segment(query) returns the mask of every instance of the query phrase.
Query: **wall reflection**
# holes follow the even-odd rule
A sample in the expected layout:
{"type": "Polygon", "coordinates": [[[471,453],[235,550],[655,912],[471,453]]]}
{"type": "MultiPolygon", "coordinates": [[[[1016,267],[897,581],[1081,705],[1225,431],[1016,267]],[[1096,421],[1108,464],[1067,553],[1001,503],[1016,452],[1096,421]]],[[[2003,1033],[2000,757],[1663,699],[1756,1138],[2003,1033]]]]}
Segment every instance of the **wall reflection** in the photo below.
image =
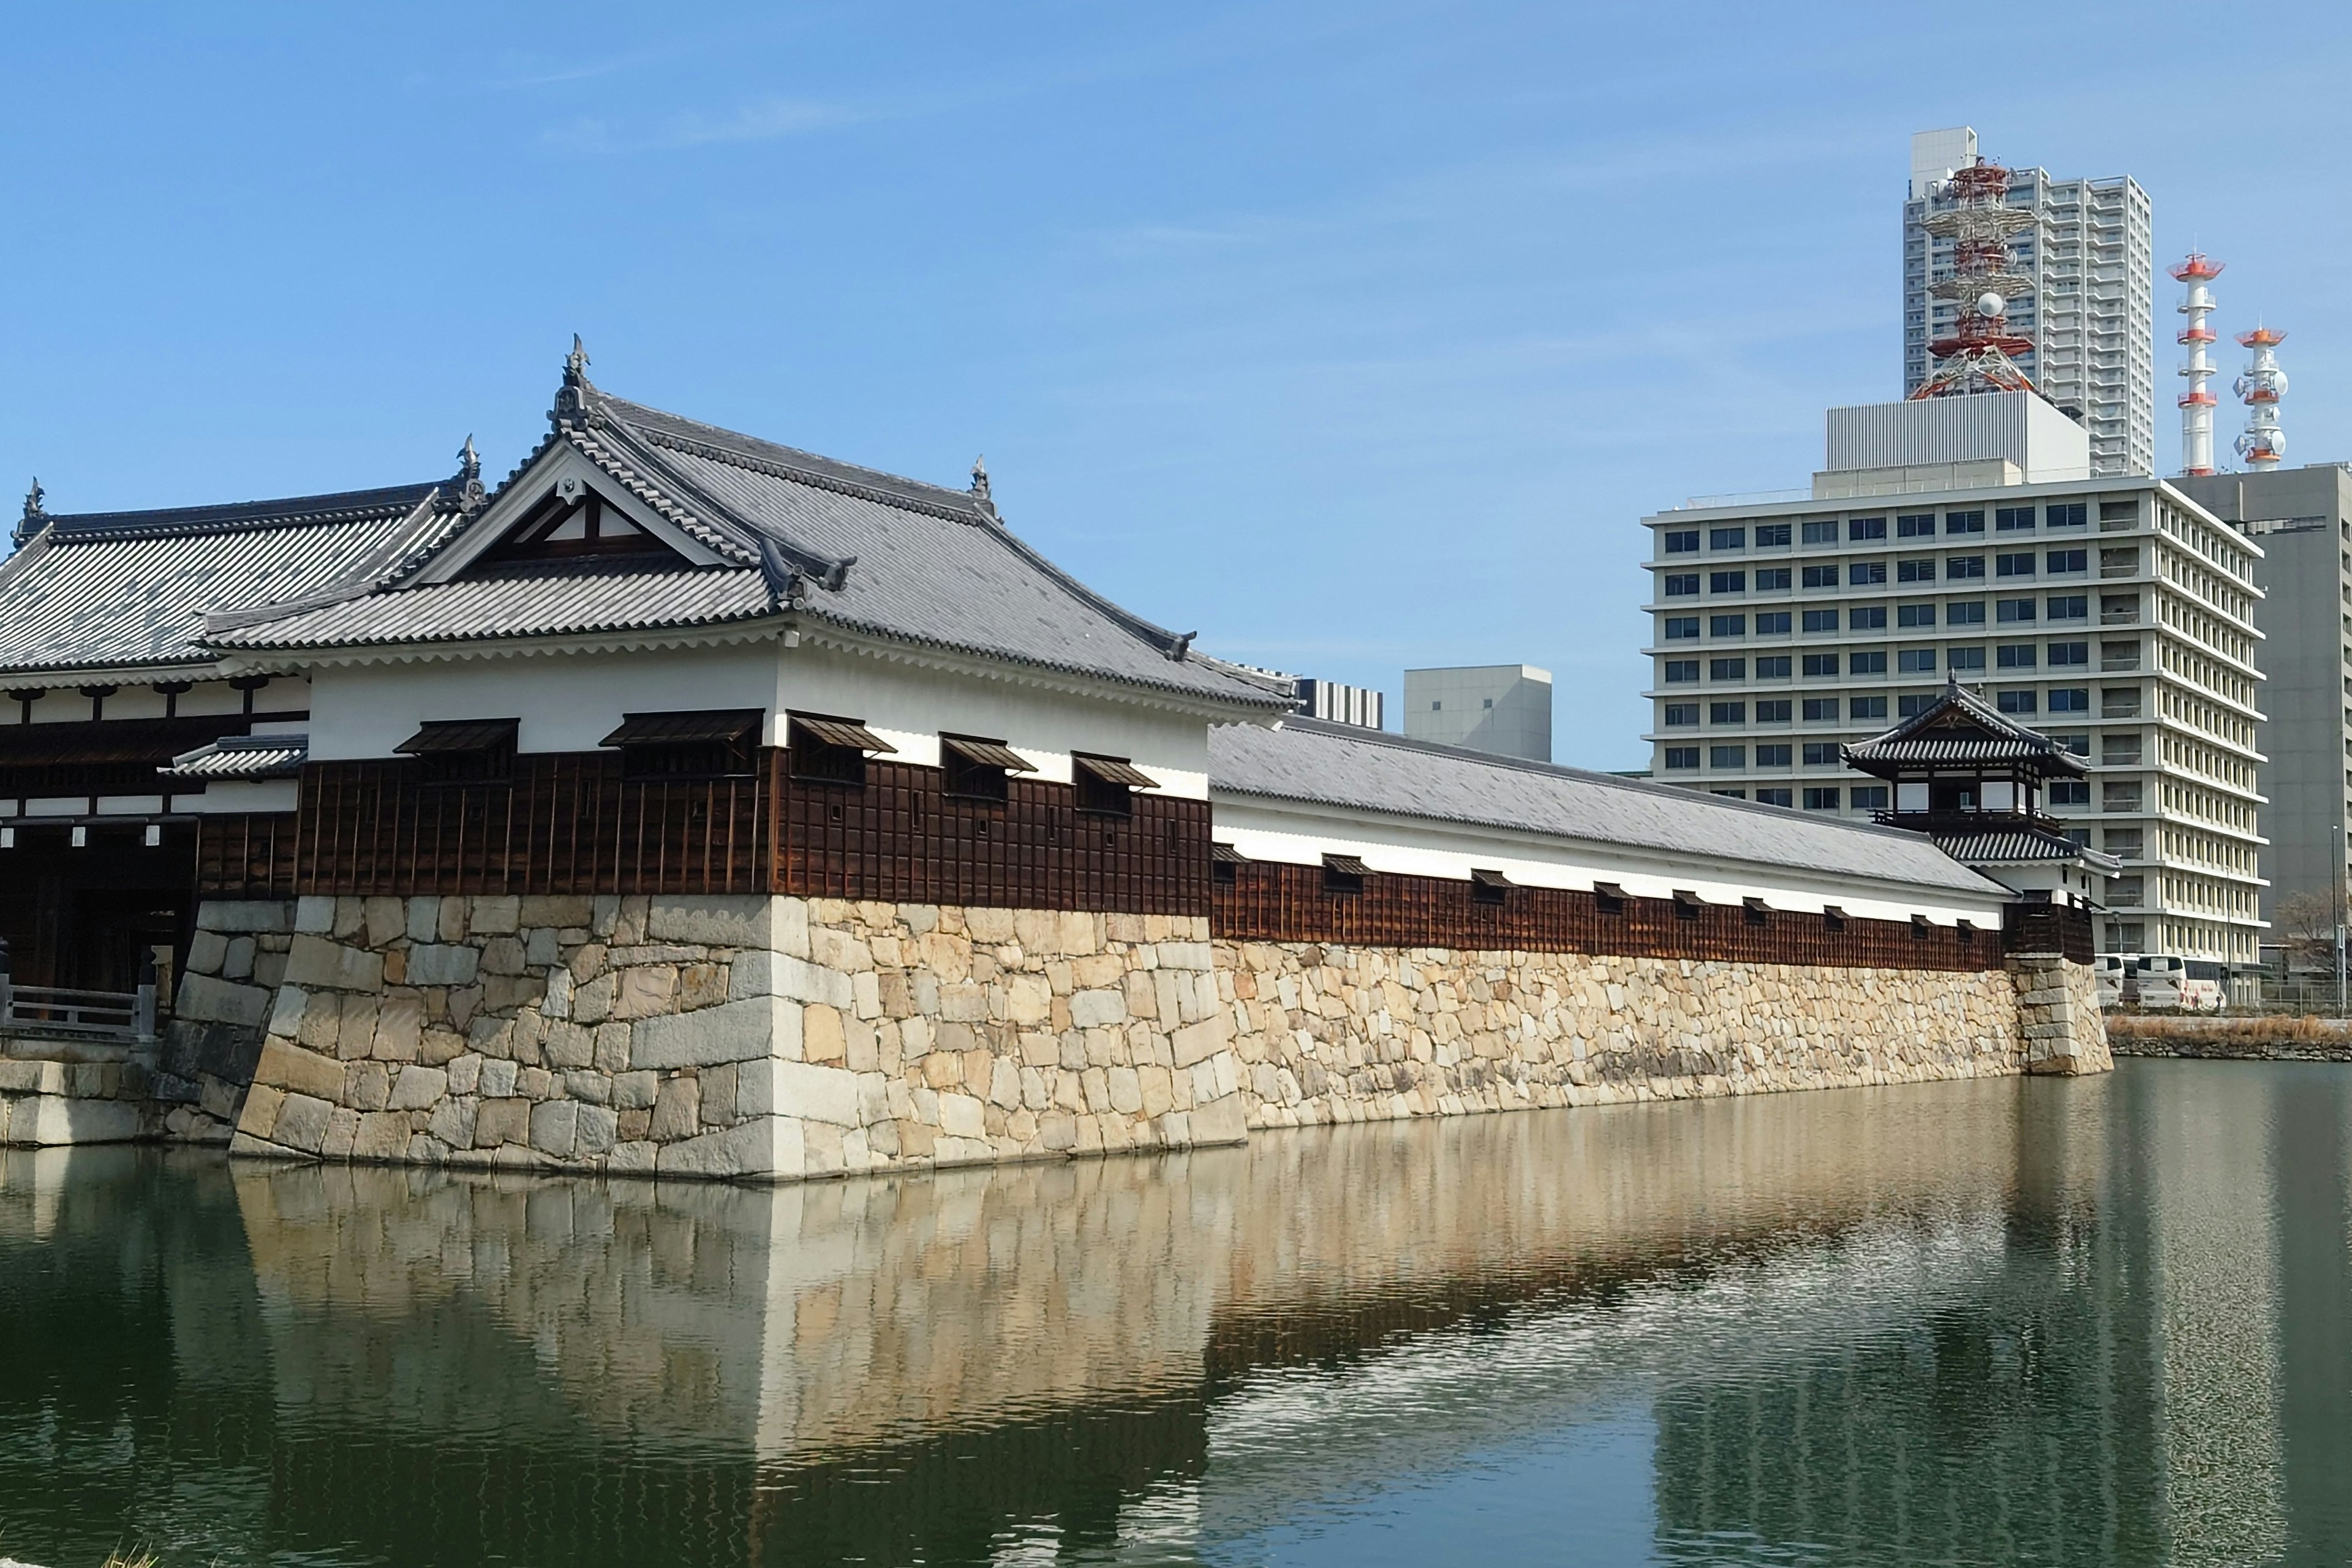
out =
{"type": "Polygon", "coordinates": [[[214,1163],[110,1150],[0,1157],[0,1298],[19,1356],[0,1388],[0,1508],[16,1549],[140,1536],[224,1560],[711,1563],[1229,1556],[1276,1521],[1317,1517],[1642,1407],[1661,1554],[1766,1562],[1811,1542],[1838,1560],[2229,1561],[2344,1549],[2341,1478],[2352,1465],[2351,1076],[2138,1064],[2108,1080],[1937,1085],[1295,1132],[1237,1150],[766,1190],[214,1163]]]}

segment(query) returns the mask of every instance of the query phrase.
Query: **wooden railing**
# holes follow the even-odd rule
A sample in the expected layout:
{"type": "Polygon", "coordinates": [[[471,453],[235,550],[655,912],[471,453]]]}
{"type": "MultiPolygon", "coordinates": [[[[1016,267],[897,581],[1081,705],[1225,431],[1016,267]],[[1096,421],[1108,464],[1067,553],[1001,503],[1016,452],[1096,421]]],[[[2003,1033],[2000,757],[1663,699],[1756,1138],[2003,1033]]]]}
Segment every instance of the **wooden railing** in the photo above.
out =
{"type": "Polygon", "coordinates": [[[99,1041],[145,1044],[156,1039],[156,973],[152,953],[142,962],[137,989],[128,994],[62,987],[21,985],[13,982],[6,942],[0,940],[0,1034],[32,1035],[68,1035],[99,1041]]]}

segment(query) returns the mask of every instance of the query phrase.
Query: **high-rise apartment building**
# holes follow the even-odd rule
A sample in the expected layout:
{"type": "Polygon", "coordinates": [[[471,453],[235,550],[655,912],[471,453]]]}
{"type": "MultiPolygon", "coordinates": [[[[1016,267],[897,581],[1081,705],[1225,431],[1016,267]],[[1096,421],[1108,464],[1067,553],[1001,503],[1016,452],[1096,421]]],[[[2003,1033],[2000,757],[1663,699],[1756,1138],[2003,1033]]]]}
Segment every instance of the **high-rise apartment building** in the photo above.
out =
{"type": "Polygon", "coordinates": [[[2063,741],[2089,764],[2088,779],[2054,785],[2050,803],[2082,843],[2121,859],[2096,934],[2105,951],[2176,954],[2249,998],[2259,957],[2260,869],[2256,574],[2263,549],[2171,483],[2141,476],[2091,476],[2085,433],[2032,394],[2007,392],[1831,412],[1829,462],[1807,498],[1760,504],[1695,503],[1651,517],[1654,776],[1790,808],[1868,817],[1891,807],[1885,784],[1843,766],[1840,746],[1875,735],[1935,701],[1948,677],[1987,691],[2000,711],[2063,741]]]}
{"type": "MultiPolygon", "coordinates": [[[[2090,436],[2092,472],[2099,477],[2155,473],[2155,280],[2149,198],[2131,178],[2056,180],[2038,167],[2013,169],[2006,200],[2036,215],[2036,224],[2010,241],[2010,270],[2033,279],[2033,291],[2008,302],[2007,327],[2034,345],[2016,360],[2048,400],[2080,422],[2090,436]]],[[[1961,128],[1915,133],[1909,189],[1904,210],[1904,390],[1916,389],[1934,368],[1928,344],[1949,331],[1958,320],[1958,302],[1934,299],[1929,285],[1952,271],[1951,242],[1928,235],[1924,222],[1948,174],[1974,162],[1979,153],[1974,130],[1961,128]]]]}
{"type": "Polygon", "coordinates": [[[2298,468],[2177,479],[2172,483],[2212,514],[2242,529],[2262,550],[2253,578],[2265,595],[2261,609],[2265,719],[2256,737],[2264,763],[2264,918],[2276,923],[2278,901],[2298,894],[2332,898],[2333,878],[2344,874],[2347,838],[2352,838],[2352,465],[2319,464],[2298,468]]]}
{"type": "Polygon", "coordinates": [[[1404,732],[1408,738],[1545,763],[1551,761],[1552,679],[1548,671],[1523,665],[1412,668],[1404,671],[1404,732]]]}

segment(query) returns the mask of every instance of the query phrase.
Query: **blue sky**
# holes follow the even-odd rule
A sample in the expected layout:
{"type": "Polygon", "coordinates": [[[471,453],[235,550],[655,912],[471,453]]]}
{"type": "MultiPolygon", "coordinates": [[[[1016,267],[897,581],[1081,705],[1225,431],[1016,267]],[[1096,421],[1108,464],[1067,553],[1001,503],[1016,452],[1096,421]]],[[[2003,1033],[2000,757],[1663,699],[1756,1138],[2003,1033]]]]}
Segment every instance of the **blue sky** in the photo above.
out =
{"type": "MultiPolygon", "coordinates": [[[[1945,44],[1984,15],[1921,6],[1348,5],[616,6],[54,6],[12,12],[0,161],[0,476],[41,476],[55,510],[172,504],[400,481],[442,472],[470,431],[496,476],[535,441],[572,331],[585,335],[598,382],[621,395],[855,461],[953,484],[983,450],[1012,524],[1095,586],[1224,655],[1396,690],[1407,665],[1527,660],[1557,673],[1559,759],[1620,768],[1644,763],[1639,517],[1692,494],[1799,485],[1818,459],[1822,408],[1898,392],[1897,230],[1911,130],[1972,122],[1988,153],[2068,175],[2131,173],[2152,192],[2160,258],[2197,242],[2228,262],[2217,325],[2284,324],[2291,461],[2351,458],[2346,180],[2352,11],[2283,2],[2249,30],[2210,5],[2044,5],[1992,32],[1995,65],[1947,64],[1945,44]]],[[[2159,291],[2160,441],[2173,461],[2171,289],[2159,291]]]]}

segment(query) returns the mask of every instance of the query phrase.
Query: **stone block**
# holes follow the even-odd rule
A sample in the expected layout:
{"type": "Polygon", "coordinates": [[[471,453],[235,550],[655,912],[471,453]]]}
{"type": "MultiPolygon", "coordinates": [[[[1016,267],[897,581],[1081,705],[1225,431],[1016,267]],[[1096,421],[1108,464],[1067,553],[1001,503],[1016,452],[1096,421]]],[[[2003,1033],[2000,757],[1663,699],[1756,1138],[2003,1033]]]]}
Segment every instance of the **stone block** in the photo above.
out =
{"type": "Polygon", "coordinates": [[[307,1153],[319,1153],[326,1142],[333,1108],[327,1100],[302,1093],[288,1093],[277,1114],[270,1142],[307,1153]]]}
{"type": "Polygon", "coordinates": [[[440,1101],[447,1091],[449,1076],[444,1069],[416,1065],[401,1067],[389,1089],[388,1109],[400,1110],[428,1110],[440,1101]]]}
{"type": "Polygon", "coordinates": [[[509,1058],[483,1058],[478,1080],[478,1091],[486,1098],[506,1098],[515,1094],[519,1067],[509,1058]]]}
{"type": "Polygon", "coordinates": [[[607,1153],[616,1146],[618,1119],[615,1110],[601,1106],[583,1104],[577,1108],[575,1157],[587,1158],[607,1153]]]}
{"type": "Polygon", "coordinates": [[[572,1157],[577,1135],[578,1104],[569,1100],[550,1100],[533,1105],[529,1122],[530,1143],[534,1148],[554,1159],[566,1160],[572,1157]]]}
{"type": "Polygon", "coordinates": [[[446,1065],[467,1052],[466,1037],[451,1030],[434,1028],[424,1030],[419,1047],[417,1060],[424,1065],[434,1066],[446,1065]]]}
{"type": "Polygon", "coordinates": [[[391,1078],[383,1063],[360,1060],[346,1068],[341,1100],[345,1105],[362,1111],[377,1111],[386,1108],[389,1096],[391,1078]]]}
{"type": "Polygon", "coordinates": [[[774,1111],[782,1115],[846,1127],[861,1124],[856,1075],[843,1069],[792,1061],[774,1061],[763,1064],[766,1079],[764,1092],[774,1111]]]}
{"type": "Polygon", "coordinates": [[[602,1023],[610,1016],[618,984],[617,976],[604,973],[579,985],[572,996],[571,1008],[572,1018],[581,1024],[593,1026],[602,1023]]]}
{"type": "Polygon", "coordinates": [[[431,1135],[453,1149],[468,1149],[474,1146],[476,1106],[472,1100],[447,1098],[434,1108],[426,1128],[431,1135]]]}
{"type": "Polygon", "coordinates": [[[1175,1067],[1189,1068],[1227,1047],[1232,1039],[1232,1019],[1225,1012],[1221,1011],[1210,1017],[1172,1031],[1170,1037],[1175,1067]]]}
{"type": "Polygon", "coordinates": [[[661,1082],[646,1135],[656,1142],[667,1143],[694,1136],[699,1127],[699,1083],[694,1079],[673,1078],[661,1082]]]}
{"type": "Polygon", "coordinates": [[[708,895],[650,899],[645,913],[645,934],[653,941],[734,948],[761,948],[768,943],[772,922],[772,905],[776,901],[765,895],[708,895]]]}
{"type": "Polygon", "coordinates": [[[201,900],[198,906],[195,925],[201,931],[227,933],[283,933],[294,929],[296,910],[292,902],[286,900],[201,900]]]}
{"type": "Polygon", "coordinates": [[[480,951],[467,944],[418,944],[408,949],[405,984],[414,986],[471,986],[478,979],[480,967],[480,951]]]}
{"type": "Polygon", "coordinates": [[[293,930],[299,932],[323,936],[332,933],[335,924],[336,900],[332,896],[305,895],[298,899],[293,930]]]}
{"type": "Polygon", "coordinates": [[[331,1101],[340,1096],[343,1089],[344,1066],[335,1059],[305,1049],[278,1037],[268,1038],[255,1070],[256,1082],[331,1101]]]}
{"type": "Polygon", "coordinates": [[[1234,1092],[1203,1105],[1197,1105],[1190,1113],[1191,1142],[1196,1145],[1240,1144],[1247,1142],[1246,1114],[1243,1095],[1234,1092]]]}
{"type": "Polygon", "coordinates": [[[415,992],[397,992],[387,994],[379,1005],[371,1052],[379,1059],[397,1063],[417,1060],[423,1041],[423,1000],[415,992]]]}
{"type": "Polygon", "coordinates": [[[764,998],[752,998],[699,1010],[694,1013],[641,1019],[633,1025],[629,1064],[632,1068],[657,1069],[747,1059],[769,1055],[775,1030],[776,1005],[764,998]]]}
{"type": "Polygon", "coordinates": [[[276,1121],[286,1098],[283,1091],[273,1087],[257,1084],[247,1089],[243,1108],[235,1120],[239,1132],[267,1141],[272,1137],[276,1121]]]}
{"type": "Polygon", "coordinates": [[[520,898],[512,895],[476,896],[467,917],[470,931],[475,935],[490,936],[515,933],[520,927],[520,898]]]}
{"type": "Polygon", "coordinates": [[[589,895],[525,895],[520,899],[517,918],[523,928],[588,927],[593,921],[594,900],[589,895]]]}
{"type": "Polygon", "coordinates": [[[633,966],[619,972],[619,985],[610,1016],[616,1019],[631,1020],[667,1015],[674,1011],[673,999],[678,971],[669,964],[653,963],[633,966]]]}
{"type": "Polygon", "coordinates": [[[373,1050],[380,1005],[374,996],[355,994],[344,997],[341,1005],[335,1050],[338,1057],[348,1061],[368,1057],[373,1050]]]}
{"type": "Polygon", "coordinates": [[[404,932],[411,943],[430,943],[437,938],[441,899],[437,896],[423,895],[407,898],[404,904],[404,932]]]}
{"type": "Polygon", "coordinates": [[[491,1148],[507,1143],[527,1143],[531,1103],[517,1097],[480,1100],[476,1110],[473,1144],[474,1148],[491,1148]]]}
{"type": "Polygon", "coordinates": [[[380,954],[334,942],[316,935],[305,933],[296,935],[289,952],[286,982],[306,989],[368,993],[381,990],[383,981],[383,960],[380,954]]]}
{"type": "Polygon", "coordinates": [[[433,938],[445,944],[460,942],[467,937],[468,931],[468,913],[473,900],[464,897],[446,896],[439,900],[433,938]]]}
{"type": "Polygon", "coordinates": [[[716,1178],[755,1175],[800,1174],[802,1164],[798,1124],[782,1118],[764,1118],[658,1147],[656,1169],[662,1175],[716,1178]],[[780,1158],[787,1150],[792,1157],[788,1165],[780,1158]]]}
{"type": "Polygon", "coordinates": [[[802,1011],[802,1055],[809,1062],[835,1063],[843,1061],[846,1054],[845,1035],[840,1009],[823,1004],[809,1004],[802,1011]]]}
{"type": "Polygon", "coordinates": [[[650,1109],[656,1102],[661,1079],[656,1073],[649,1070],[626,1071],[613,1078],[613,1103],[616,1109],[650,1109]]]}
{"type": "Polygon", "coordinates": [[[730,964],[730,995],[739,998],[774,995],[806,1003],[820,1003],[845,1010],[855,1009],[854,984],[848,973],[823,967],[786,953],[754,949],[736,955],[730,964]]]}
{"type": "Polygon", "coordinates": [[[269,1016],[272,1001],[271,992],[254,986],[239,984],[205,973],[188,973],[180,982],[176,1016],[191,1022],[218,1022],[259,1028],[269,1016]]]}
{"type": "Polygon", "coordinates": [[[198,928],[191,938],[185,967],[186,974],[214,975],[219,973],[226,950],[228,938],[215,931],[198,928]]]}
{"type": "Polygon", "coordinates": [[[361,1113],[351,1150],[351,1157],[361,1160],[393,1161],[405,1158],[411,1131],[409,1117],[403,1111],[382,1110],[361,1113]]]}
{"type": "Polygon", "coordinates": [[[1073,1026],[1081,1029],[1113,1026],[1126,1021],[1128,1014],[1123,996],[1115,989],[1074,992],[1069,998],[1069,1009],[1073,1026]]]}
{"type": "Polygon", "coordinates": [[[300,1026],[310,998],[299,987],[279,986],[275,993],[275,998],[268,1026],[268,1034],[294,1037],[300,1026]]]}

